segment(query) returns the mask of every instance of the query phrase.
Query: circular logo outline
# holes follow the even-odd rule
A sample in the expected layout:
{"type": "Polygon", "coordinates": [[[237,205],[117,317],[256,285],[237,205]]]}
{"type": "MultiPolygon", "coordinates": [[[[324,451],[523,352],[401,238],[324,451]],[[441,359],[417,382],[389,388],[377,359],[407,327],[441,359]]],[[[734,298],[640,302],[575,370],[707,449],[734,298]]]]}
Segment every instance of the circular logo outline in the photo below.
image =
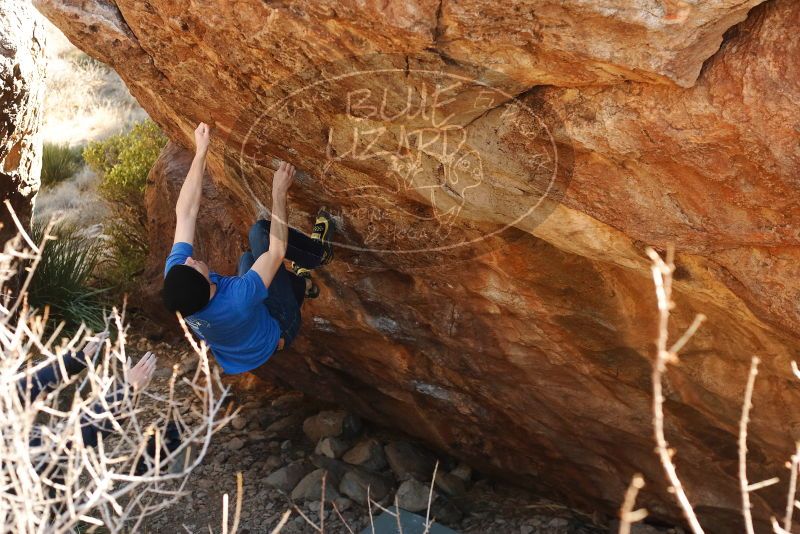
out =
{"type": "MultiPolygon", "coordinates": [[[[481,112],[477,116],[485,114],[493,109],[514,104],[529,115],[547,135],[547,140],[553,155],[553,167],[545,189],[525,212],[498,228],[473,238],[455,243],[406,249],[379,248],[336,241],[332,242],[335,247],[357,252],[366,252],[379,255],[394,254],[406,255],[448,251],[473,246],[512,229],[520,230],[517,225],[530,216],[549,198],[559,180],[559,172],[566,172],[568,177],[561,193],[565,192],[571,180],[572,168],[562,166],[557,142],[549,126],[530,106],[519,99],[519,95],[512,94],[503,89],[472,77],[440,70],[416,68],[383,68],[361,69],[337,74],[331,77],[324,77],[295,89],[271,104],[253,120],[245,122],[249,124],[237,151],[237,162],[243,170],[246,158],[245,149],[251,136],[258,139],[254,132],[263,121],[299,95],[322,85],[330,85],[342,80],[360,76],[382,74],[400,74],[405,77],[411,74],[419,74],[443,77],[483,88],[501,95],[506,99],[499,104],[481,112]]],[[[299,74],[274,83],[273,88],[281,87],[288,80],[298,80],[299,74]]],[[[319,68],[322,73],[326,65],[340,64],[347,59],[325,64],[319,68]]],[[[533,227],[535,228],[550,216],[552,209],[533,227]]],[[[229,161],[227,154],[231,148],[226,142],[226,167],[229,161]]],[[[255,197],[249,184],[245,183],[245,187],[255,197]]],[[[231,133],[235,131],[236,126],[244,121],[237,120],[231,133]]],[[[391,54],[376,54],[381,57],[392,56],[391,54]]],[[[244,111],[240,116],[250,114],[244,111]]],[[[552,199],[556,205],[559,200],[552,199]]],[[[481,149],[476,149],[479,155],[481,149]]]]}

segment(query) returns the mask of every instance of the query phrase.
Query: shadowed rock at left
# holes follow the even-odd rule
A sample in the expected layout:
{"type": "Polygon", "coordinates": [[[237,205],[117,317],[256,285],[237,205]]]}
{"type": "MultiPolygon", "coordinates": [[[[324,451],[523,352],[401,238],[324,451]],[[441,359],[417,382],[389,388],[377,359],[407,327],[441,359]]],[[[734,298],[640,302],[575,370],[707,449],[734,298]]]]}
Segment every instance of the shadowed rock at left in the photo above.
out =
{"type": "MultiPolygon", "coordinates": [[[[41,19],[29,4],[15,0],[0,0],[0,105],[0,200],[9,200],[23,224],[27,224],[30,219],[34,197],[39,190],[41,165],[41,140],[39,133],[44,92],[44,33],[41,19]]],[[[0,238],[3,242],[15,233],[16,228],[6,208],[2,206],[0,218],[3,226],[0,232],[0,238]]]]}

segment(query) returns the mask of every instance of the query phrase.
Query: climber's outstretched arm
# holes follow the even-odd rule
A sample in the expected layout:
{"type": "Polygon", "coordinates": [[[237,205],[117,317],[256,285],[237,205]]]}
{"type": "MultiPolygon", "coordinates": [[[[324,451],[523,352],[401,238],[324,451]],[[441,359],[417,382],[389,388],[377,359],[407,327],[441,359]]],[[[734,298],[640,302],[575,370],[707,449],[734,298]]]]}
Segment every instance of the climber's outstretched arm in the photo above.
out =
{"type": "Polygon", "coordinates": [[[282,263],[285,256],[288,242],[287,206],[288,191],[293,181],[295,169],[290,163],[282,162],[278,165],[278,170],[274,173],[272,193],[273,199],[270,229],[269,249],[258,257],[252,268],[259,274],[265,286],[269,287],[275,274],[282,263]]]}
{"type": "Polygon", "coordinates": [[[181,189],[176,205],[176,226],[174,243],[183,242],[193,244],[196,222],[202,194],[202,184],[205,167],[206,156],[210,140],[210,127],[204,123],[200,123],[195,131],[196,153],[185,181],[181,189]]]}

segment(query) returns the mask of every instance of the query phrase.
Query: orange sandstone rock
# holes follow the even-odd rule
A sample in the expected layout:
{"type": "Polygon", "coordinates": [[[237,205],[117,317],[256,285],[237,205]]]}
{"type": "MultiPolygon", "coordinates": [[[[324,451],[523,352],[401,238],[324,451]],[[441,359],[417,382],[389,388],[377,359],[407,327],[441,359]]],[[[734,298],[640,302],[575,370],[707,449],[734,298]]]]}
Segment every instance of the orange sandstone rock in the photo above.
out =
{"type": "MultiPolygon", "coordinates": [[[[196,121],[215,124],[199,237],[203,253],[220,272],[231,274],[250,221],[269,200],[274,157],[288,160],[302,170],[292,191],[290,223],[307,232],[318,207],[325,204],[338,218],[337,261],[315,275],[323,294],[304,308],[304,330],[293,347],[257,370],[376,421],[398,427],[476,466],[584,507],[616,513],[632,473],[643,472],[647,485],[639,500],[655,517],[681,519],[653,450],[650,381],[655,332],[655,301],[644,246],[677,246],[674,337],[701,311],[710,318],[666,377],[667,435],[690,498],[708,532],[730,532],[740,527],[735,434],[751,355],[762,358],[749,439],[750,480],[781,476],[798,436],[800,391],[788,365],[800,352],[798,205],[800,66],[800,4],[792,0],[687,2],[635,1],[425,2],[208,2],[35,0],[38,7],[84,50],[116,68],[143,106],[176,142],[189,147],[196,121]]],[[[155,288],[171,238],[174,199],[191,155],[171,144],[153,171],[149,200],[153,238],[151,274],[155,288]]],[[[762,520],[782,507],[784,484],[754,494],[755,515],[762,520]]]]}

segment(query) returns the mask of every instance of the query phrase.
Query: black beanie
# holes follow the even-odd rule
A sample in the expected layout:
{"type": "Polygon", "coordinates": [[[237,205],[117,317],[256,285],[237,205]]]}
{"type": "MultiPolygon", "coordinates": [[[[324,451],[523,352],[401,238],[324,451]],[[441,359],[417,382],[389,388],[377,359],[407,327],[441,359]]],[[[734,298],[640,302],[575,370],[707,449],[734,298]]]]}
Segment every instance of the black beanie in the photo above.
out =
{"type": "Polygon", "coordinates": [[[172,312],[179,311],[183,317],[187,317],[201,310],[208,302],[210,298],[210,285],[208,281],[200,272],[185,264],[180,264],[172,266],[165,277],[162,293],[162,298],[165,306],[172,312]]]}

